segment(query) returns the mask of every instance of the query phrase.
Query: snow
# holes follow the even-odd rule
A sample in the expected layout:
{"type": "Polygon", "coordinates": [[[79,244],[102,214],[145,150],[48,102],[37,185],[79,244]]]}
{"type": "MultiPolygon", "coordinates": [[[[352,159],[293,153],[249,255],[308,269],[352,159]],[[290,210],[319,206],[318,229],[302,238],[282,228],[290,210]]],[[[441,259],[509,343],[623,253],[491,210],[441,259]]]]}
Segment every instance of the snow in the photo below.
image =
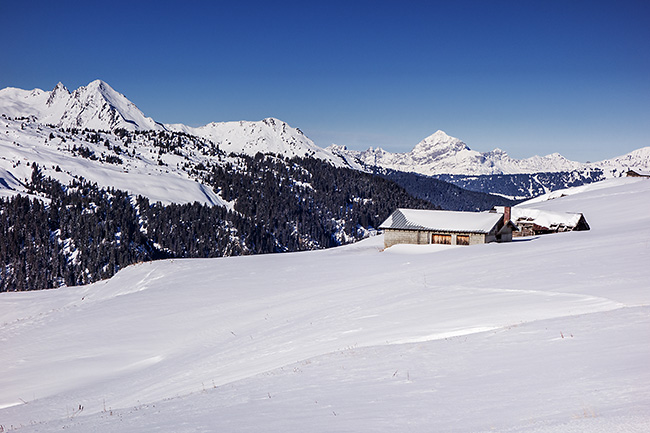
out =
{"type": "Polygon", "coordinates": [[[559,212],[554,212],[524,207],[516,207],[511,208],[511,218],[517,225],[522,221],[528,221],[543,227],[549,228],[563,225],[567,227],[575,227],[578,223],[581,217],[581,213],[559,212]]]}
{"type": "Polygon", "coordinates": [[[649,222],[650,182],[644,179],[617,179],[592,185],[558,199],[534,203],[535,207],[554,212],[582,211],[592,227],[590,231],[561,233],[507,243],[462,247],[397,246],[382,252],[383,236],[340,248],[310,252],[215,259],[158,261],[127,267],[111,279],[86,286],[36,292],[0,294],[0,390],[0,426],[22,432],[209,431],[357,432],[361,431],[552,432],[582,431],[611,432],[650,431],[650,362],[649,222]]]}
{"type": "Polygon", "coordinates": [[[468,212],[433,210],[409,209],[399,209],[392,213],[378,228],[411,229],[418,229],[457,232],[487,233],[491,231],[504,216],[501,214],[485,212],[480,213],[476,212],[468,212]]]}
{"type": "Polygon", "coordinates": [[[629,168],[630,169],[644,173],[650,173],[650,145],[633,151],[627,154],[597,163],[590,164],[593,166],[597,166],[603,169],[609,177],[624,176],[629,168]]]}

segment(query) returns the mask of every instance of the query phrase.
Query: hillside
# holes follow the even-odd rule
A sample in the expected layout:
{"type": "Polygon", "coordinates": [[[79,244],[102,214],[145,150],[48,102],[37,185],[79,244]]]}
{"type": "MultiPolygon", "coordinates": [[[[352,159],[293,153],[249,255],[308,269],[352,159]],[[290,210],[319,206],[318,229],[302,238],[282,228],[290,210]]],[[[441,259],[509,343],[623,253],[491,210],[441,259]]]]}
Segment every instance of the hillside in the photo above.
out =
{"type": "Polygon", "coordinates": [[[0,293],[0,339],[6,349],[0,352],[4,372],[0,377],[0,425],[23,432],[212,431],[357,432],[361,431],[552,432],[580,431],[601,432],[646,431],[650,428],[650,373],[648,369],[650,314],[647,271],[650,183],[643,179],[617,179],[581,187],[552,200],[539,201],[533,205],[549,210],[583,212],[591,227],[591,231],[556,234],[509,243],[464,247],[430,246],[396,246],[383,251],[381,236],[352,245],[321,251],[200,260],[164,260],[127,267],[111,279],[92,285],[26,293],[0,293]]]}
{"type": "MultiPolygon", "coordinates": [[[[469,191],[491,194],[495,194],[517,200],[527,199],[541,195],[548,192],[592,183],[604,180],[606,177],[604,172],[600,169],[587,169],[568,172],[544,172],[529,174],[523,173],[519,174],[475,175],[443,175],[427,176],[419,175],[420,177],[437,179],[469,191]]],[[[623,172],[619,171],[615,177],[623,176],[623,172]]]]}

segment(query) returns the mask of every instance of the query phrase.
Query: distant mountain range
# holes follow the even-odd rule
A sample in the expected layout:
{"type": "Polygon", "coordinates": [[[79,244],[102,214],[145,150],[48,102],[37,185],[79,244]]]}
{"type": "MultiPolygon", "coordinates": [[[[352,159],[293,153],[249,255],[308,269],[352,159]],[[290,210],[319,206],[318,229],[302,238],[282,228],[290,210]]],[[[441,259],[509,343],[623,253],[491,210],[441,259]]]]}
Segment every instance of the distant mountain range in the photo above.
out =
{"type": "Polygon", "coordinates": [[[601,170],[609,177],[618,177],[630,167],[650,167],[650,147],[639,149],[623,156],[594,163],[582,163],[568,160],[558,153],[542,156],[535,156],[524,159],[514,159],[501,149],[483,153],[472,150],[460,139],[449,136],[443,131],[439,130],[416,145],[412,151],[405,153],[391,153],[380,148],[363,151],[348,150],[346,147],[333,145],[328,148],[334,153],[356,161],[366,166],[376,166],[400,171],[417,173],[430,176],[443,175],[466,175],[471,176],[555,172],[571,172],[579,170],[601,170]]]}
{"type": "MultiPolygon", "coordinates": [[[[149,131],[182,133],[205,141],[225,152],[253,156],[258,153],[271,153],[285,157],[315,157],[339,167],[348,167],[369,172],[404,172],[434,177],[474,191],[494,193],[513,198],[526,198],[551,190],[623,175],[629,168],[650,171],[650,147],[645,147],[622,156],[594,163],[582,163],[568,160],[558,153],[515,160],[499,149],[483,153],[472,150],[461,140],[438,131],[421,141],[408,153],[392,153],[379,148],[362,151],[349,150],[344,146],[319,147],[299,130],[278,119],[269,118],[259,121],[215,122],[199,127],[192,127],[181,124],[162,124],[143,114],[132,102],[100,79],[71,92],[61,82],[51,91],[7,88],[0,90],[0,114],[12,119],[31,119],[33,124],[39,124],[38,132],[47,126],[61,130],[73,128],[109,131],[122,130],[138,132],[149,131]]],[[[17,142],[33,141],[35,131],[27,132],[7,124],[5,134],[0,140],[10,139],[17,142]]],[[[150,159],[155,167],[149,167],[143,172],[160,172],[159,160],[150,159]]],[[[143,168],[142,157],[130,164],[143,168]]],[[[180,167],[175,174],[188,180],[180,167]]],[[[218,201],[212,196],[202,201],[218,201]]],[[[174,167],[169,165],[167,172],[174,172],[174,167]]]]}
{"type": "MultiPolygon", "coordinates": [[[[416,191],[412,176],[399,175],[400,172],[430,177],[451,183],[467,190],[500,195],[515,199],[525,199],[559,189],[586,184],[605,179],[623,176],[630,169],[650,171],[650,147],[641,148],[622,156],[593,163],[582,163],[569,160],[557,153],[544,156],[535,156],[524,159],[513,159],[500,149],[483,153],[472,150],[458,138],[451,137],[444,132],[439,130],[416,145],[412,151],[404,153],[391,153],[380,148],[363,151],[350,150],[343,146],[333,145],[327,148],[334,154],[363,169],[377,171],[398,182],[410,192],[416,191]]],[[[417,191],[422,190],[422,181],[418,181],[417,191]]]]}

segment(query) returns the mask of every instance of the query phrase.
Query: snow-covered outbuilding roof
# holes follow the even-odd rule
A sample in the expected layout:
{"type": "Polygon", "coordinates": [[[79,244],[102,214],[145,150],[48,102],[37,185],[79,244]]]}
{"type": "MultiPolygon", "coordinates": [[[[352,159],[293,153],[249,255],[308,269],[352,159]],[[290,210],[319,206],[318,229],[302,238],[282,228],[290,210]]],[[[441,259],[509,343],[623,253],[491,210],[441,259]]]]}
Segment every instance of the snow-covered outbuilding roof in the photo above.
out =
{"type": "Polygon", "coordinates": [[[646,171],[631,169],[627,171],[627,176],[632,177],[650,177],[650,172],[646,171]]]}
{"type": "Polygon", "coordinates": [[[397,209],[378,227],[382,229],[423,230],[449,232],[472,233],[489,233],[503,218],[503,214],[483,212],[480,213],[437,210],[397,209]]]}
{"type": "Polygon", "coordinates": [[[511,210],[511,218],[516,224],[533,223],[539,226],[551,229],[555,229],[561,226],[569,228],[573,228],[579,225],[581,219],[583,219],[583,215],[579,213],[554,212],[545,210],[521,207],[513,207],[511,210]]]}

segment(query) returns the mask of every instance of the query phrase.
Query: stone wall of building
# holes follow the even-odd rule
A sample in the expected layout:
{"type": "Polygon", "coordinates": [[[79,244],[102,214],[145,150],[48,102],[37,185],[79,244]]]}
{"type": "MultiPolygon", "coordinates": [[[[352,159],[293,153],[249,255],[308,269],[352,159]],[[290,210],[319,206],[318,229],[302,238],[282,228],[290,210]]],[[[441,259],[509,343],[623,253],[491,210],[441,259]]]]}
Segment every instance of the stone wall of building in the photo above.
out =
{"type": "Polygon", "coordinates": [[[396,244],[430,244],[430,236],[429,232],[410,230],[406,230],[386,229],[384,232],[384,244],[386,248],[396,244]]]}
{"type": "Polygon", "coordinates": [[[483,234],[476,233],[472,233],[471,235],[470,233],[470,245],[484,244],[485,243],[492,242],[496,240],[494,236],[483,234]]]}

